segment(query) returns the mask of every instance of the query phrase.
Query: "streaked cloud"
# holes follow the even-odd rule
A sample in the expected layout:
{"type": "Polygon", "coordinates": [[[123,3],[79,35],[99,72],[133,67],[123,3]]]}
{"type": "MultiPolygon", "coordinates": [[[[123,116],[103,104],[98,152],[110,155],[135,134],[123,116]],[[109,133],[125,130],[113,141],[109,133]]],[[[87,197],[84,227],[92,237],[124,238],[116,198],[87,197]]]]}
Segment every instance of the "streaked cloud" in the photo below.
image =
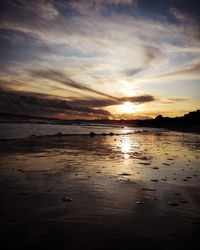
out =
{"type": "Polygon", "coordinates": [[[196,63],[192,64],[194,65],[190,65],[184,68],[179,69],[174,71],[167,72],[163,74],[156,76],[156,78],[162,78],[175,77],[184,78],[184,79],[188,77],[190,79],[197,78],[195,79],[200,79],[200,62],[196,63]]]}
{"type": "Polygon", "coordinates": [[[45,78],[51,80],[55,80],[53,81],[59,82],[69,87],[79,90],[87,91],[91,93],[96,94],[101,96],[106,97],[113,99],[117,99],[115,97],[110,95],[96,90],[86,86],[86,84],[77,83],[68,76],[61,71],[50,69],[46,70],[33,70],[31,73],[32,76],[40,77],[45,78]]]}

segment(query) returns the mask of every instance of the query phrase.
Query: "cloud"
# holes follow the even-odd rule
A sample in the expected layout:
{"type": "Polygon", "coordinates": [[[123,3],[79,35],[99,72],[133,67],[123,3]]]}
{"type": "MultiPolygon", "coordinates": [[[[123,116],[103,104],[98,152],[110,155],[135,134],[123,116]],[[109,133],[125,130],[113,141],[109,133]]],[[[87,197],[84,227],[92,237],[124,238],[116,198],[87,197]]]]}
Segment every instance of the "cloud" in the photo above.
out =
{"type": "Polygon", "coordinates": [[[74,0],[73,1],[69,1],[70,8],[82,14],[90,14],[95,12],[99,12],[106,8],[107,7],[111,6],[124,5],[129,5],[136,4],[137,2],[137,0],[74,0]]]}
{"type": "Polygon", "coordinates": [[[200,77],[200,63],[195,63],[192,65],[190,65],[184,68],[181,68],[181,69],[168,72],[161,74],[155,77],[156,78],[160,79],[161,78],[175,77],[184,78],[184,79],[187,78],[195,78],[199,79],[200,77]]]}
{"type": "Polygon", "coordinates": [[[94,108],[99,107],[105,107],[103,108],[110,106],[123,104],[125,102],[131,102],[136,104],[140,104],[155,101],[156,99],[154,96],[150,95],[140,95],[138,96],[128,97],[116,98],[115,100],[111,99],[75,99],[72,101],[73,105],[94,107],[94,108]]]}
{"type": "MultiPolygon", "coordinates": [[[[4,16],[9,15],[10,12],[12,12],[13,18],[17,18],[16,19],[20,18],[24,19],[35,18],[35,20],[39,18],[45,21],[47,21],[55,19],[59,14],[57,10],[53,5],[51,1],[43,0],[2,0],[1,3],[1,8],[5,11],[3,12],[4,16]]],[[[12,18],[11,15],[10,18],[12,18]]]]}
{"type": "Polygon", "coordinates": [[[142,65],[140,68],[137,68],[125,69],[124,74],[129,77],[136,75],[141,72],[149,68],[153,65],[160,62],[163,55],[162,51],[154,46],[150,46],[144,45],[143,48],[144,53],[142,65]]]}
{"type": "Polygon", "coordinates": [[[176,8],[173,7],[171,8],[170,9],[171,14],[179,21],[182,22],[188,22],[186,21],[190,20],[190,18],[188,14],[182,12],[176,8]]]}
{"type": "Polygon", "coordinates": [[[183,102],[189,101],[189,99],[184,97],[170,97],[172,98],[168,98],[164,100],[160,100],[162,101],[159,103],[164,104],[171,104],[169,105],[183,102]]]}
{"type": "MultiPolygon", "coordinates": [[[[180,10],[176,8],[173,7],[169,9],[171,13],[175,18],[176,20],[183,25],[184,25],[185,28],[193,30],[192,31],[193,35],[197,37],[198,40],[200,36],[200,23],[199,12],[198,15],[192,15],[185,10],[180,10]]],[[[197,8],[198,10],[200,6],[197,6],[197,8]]]]}
{"type": "Polygon", "coordinates": [[[48,69],[46,70],[35,70],[31,72],[32,77],[39,77],[37,76],[65,84],[67,86],[71,87],[75,89],[84,91],[89,92],[93,94],[96,94],[102,98],[104,98],[103,100],[96,97],[96,100],[93,101],[81,100],[76,101],[82,104],[86,104],[89,106],[91,105],[96,107],[100,106],[102,107],[104,106],[117,105],[124,102],[129,101],[135,103],[141,103],[150,102],[155,100],[155,97],[151,95],[143,95],[128,97],[116,97],[112,95],[91,88],[86,86],[85,84],[82,84],[70,79],[66,74],[62,72],[57,70],[48,69]]]}
{"type": "Polygon", "coordinates": [[[156,100],[154,96],[150,95],[140,95],[142,96],[137,96],[129,97],[121,98],[122,101],[129,101],[133,103],[140,103],[151,102],[156,100]]]}
{"type": "Polygon", "coordinates": [[[189,98],[179,97],[171,97],[173,98],[168,98],[169,101],[174,102],[181,102],[189,100],[187,99],[189,98]]]}
{"type": "Polygon", "coordinates": [[[76,82],[68,77],[67,75],[60,71],[58,70],[48,69],[46,70],[33,70],[31,73],[32,76],[40,77],[56,81],[62,83],[67,86],[70,87],[74,88],[78,90],[81,90],[93,93],[104,97],[108,97],[112,99],[115,99],[115,97],[113,96],[102,92],[91,88],[84,85],[76,82]]]}
{"type": "Polygon", "coordinates": [[[38,94],[34,94],[23,92],[10,91],[8,92],[2,89],[1,90],[0,95],[1,101],[0,99],[0,104],[1,110],[5,110],[9,113],[25,115],[30,114],[28,115],[47,116],[54,117],[59,113],[66,113],[66,116],[68,111],[81,113],[87,117],[88,115],[92,114],[98,117],[107,117],[111,115],[109,112],[103,109],[96,109],[94,108],[77,106],[77,101],[75,106],[72,101],[69,102],[65,100],[58,99],[54,99],[50,96],[38,94]]]}

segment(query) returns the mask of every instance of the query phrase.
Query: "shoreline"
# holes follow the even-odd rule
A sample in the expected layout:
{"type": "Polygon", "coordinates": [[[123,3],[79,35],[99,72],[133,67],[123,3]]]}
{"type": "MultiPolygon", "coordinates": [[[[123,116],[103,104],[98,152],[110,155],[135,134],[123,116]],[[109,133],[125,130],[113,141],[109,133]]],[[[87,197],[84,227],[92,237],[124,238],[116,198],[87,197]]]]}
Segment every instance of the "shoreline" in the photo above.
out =
{"type": "MultiPolygon", "coordinates": [[[[38,135],[32,134],[28,137],[16,138],[0,138],[0,143],[1,141],[18,140],[32,140],[36,139],[61,138],[72,136],[88,136],[92,137],[107,136],[113,136],[132,135],[137,134],[160,133],[175,132],[183,134],[190,134],[199,136],[200,134],[200,132],[192,131],[174,130],[163,128],[159,128],[153,127],[153,129],[158,129],[156,130],[149,130],[147,129],[152,129],[152,127],[139,127],[143,129],[144,130],[137,130],[130,132],[119,133],[111,132],[106,133],[106,132],[101,133],[97,133],[92,131],[87,133],[65,133],[57,132],[54,134],[50,134],[38,135]]],[[[139,128],[137,127],[129,127],[132,128],[139,128]]]]}

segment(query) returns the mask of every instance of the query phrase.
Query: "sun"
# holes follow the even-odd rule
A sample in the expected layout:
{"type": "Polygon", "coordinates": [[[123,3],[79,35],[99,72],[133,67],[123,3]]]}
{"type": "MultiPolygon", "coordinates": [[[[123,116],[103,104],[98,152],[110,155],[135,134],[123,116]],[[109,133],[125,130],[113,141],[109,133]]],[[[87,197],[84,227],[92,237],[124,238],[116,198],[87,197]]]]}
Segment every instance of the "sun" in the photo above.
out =
{"type": "Polygon", "coordinates": [[[120,112],[125,113],[132,113],[133,111],[133,104],[129,102],[125,102],[124,104],[118,106],[117,108],[120,112]]]}

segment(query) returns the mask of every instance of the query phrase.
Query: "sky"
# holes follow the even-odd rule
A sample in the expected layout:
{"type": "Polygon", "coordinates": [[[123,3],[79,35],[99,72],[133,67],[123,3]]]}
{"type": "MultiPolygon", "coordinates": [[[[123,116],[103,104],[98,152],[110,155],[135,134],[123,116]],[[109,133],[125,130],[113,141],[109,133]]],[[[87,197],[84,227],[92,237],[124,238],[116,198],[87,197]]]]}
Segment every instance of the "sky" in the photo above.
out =
{"type": "Polygon", "coordinates": [[[143,119],[159,115],[175,117],[199,109],[200,105],[200,1],[196,0],[79,0],[0,0],[0,112],[5,113],[64,119],[143,119]]]}

